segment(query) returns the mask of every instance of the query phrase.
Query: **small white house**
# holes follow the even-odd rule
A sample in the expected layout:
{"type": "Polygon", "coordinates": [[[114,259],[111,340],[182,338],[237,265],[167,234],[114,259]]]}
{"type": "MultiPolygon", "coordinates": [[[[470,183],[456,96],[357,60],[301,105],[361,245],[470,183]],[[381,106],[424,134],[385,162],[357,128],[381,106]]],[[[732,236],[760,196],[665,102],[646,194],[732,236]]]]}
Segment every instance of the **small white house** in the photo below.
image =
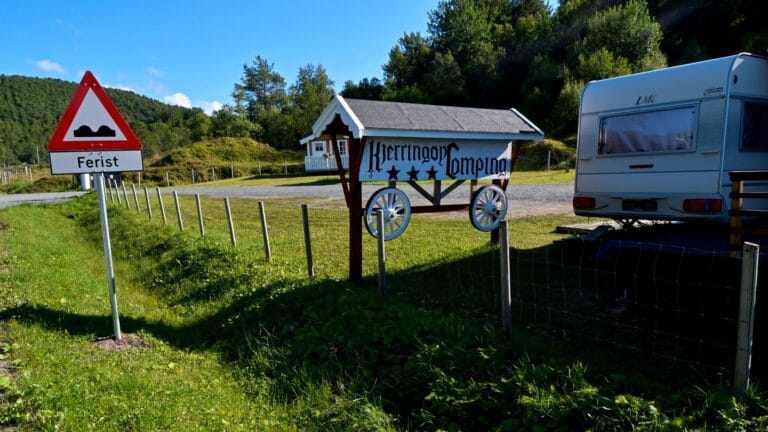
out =
{"type": "MultiPolygon", "coordinates": [[[[577,149],[576,179],[573,206],[577,215],[608,217],[616,219],[702,220],[727,220],[730,203],[730,171],[768,169],[768,58],[747,54],[738,55],[592,82],[586,86],[581,97],[577,149]]],[[[767,190],[768,185],[758,185],[753,190],[767,190]]]]}
{"type": "MultiPolygon", "coordinates": [[[[300,143],[306,147],[305,168],[305,172],[314,172],[337,171],[337,164],[333,144],[331,138],[326,136],[316,137],[311,135],[300,140],[300,143]]],[[[349,169],[348,148],[348,137],[337,137],[337,145],[342,165],[345,171],[349,169]]]]}

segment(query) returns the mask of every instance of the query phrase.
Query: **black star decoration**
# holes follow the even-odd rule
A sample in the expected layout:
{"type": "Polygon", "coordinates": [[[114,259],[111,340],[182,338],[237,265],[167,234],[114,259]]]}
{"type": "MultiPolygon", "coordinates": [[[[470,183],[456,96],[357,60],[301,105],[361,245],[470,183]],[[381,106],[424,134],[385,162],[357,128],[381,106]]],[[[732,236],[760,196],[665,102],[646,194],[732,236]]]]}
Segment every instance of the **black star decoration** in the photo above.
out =
{"type": "Polygon", "coordinates": [[[406,173],[409,175],[409,181],[414,181],[418,180],[418,174],[420,171],[415,169],[414,165],[413,167],[412,165],[412,169],[406,173]]]}
{"type": "Polygon", "coordinates": [[[396,169],[395,168],[394,164],[391,169],[388,171],[387,172],[389,175],[389,181],[397,181],[397,174],[401,171],[396,169]]]}
{"type": "Polygon", "coordinates": [[[436,180],[437,169],[436,171],[433,165],[430,170],[427,171],[428,177],[428,179],[432,180],[436,180]]]}

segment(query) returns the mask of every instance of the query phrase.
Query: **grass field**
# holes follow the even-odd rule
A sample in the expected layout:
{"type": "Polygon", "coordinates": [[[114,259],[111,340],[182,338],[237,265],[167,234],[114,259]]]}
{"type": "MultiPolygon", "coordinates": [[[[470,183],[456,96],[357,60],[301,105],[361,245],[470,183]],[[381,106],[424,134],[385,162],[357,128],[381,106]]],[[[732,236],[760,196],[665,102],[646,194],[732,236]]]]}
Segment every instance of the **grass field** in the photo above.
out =
{"type": "MultiPolygon", "coordinates": [[[[257,177],[242,177],[195,184],[197,186],[214,185],[218,186],[222,185],[233,186],[268,186],[308,184],[335,184],[340,183],[338,175],[334,174],[317,174],[313,175],[303,174],[296,174],[294,175],[276,175],[257,177]]],[[[510,184],[573,184],[575,177],[575,171],[571,170],[552,170],[550,171],[517,171],[512,174],[510,178],[510,184]]],[[[431,185],[431,182],[422,182],[431,185]]],[[[383,185],[387,182],[379,182],[383,185]]]]}
{"type": "MultiPolygon", "coordinates": [[[[558,346],[522,327],[509,336],[500,331],[498,312],[498,250],[464,220],[444,220],[416,214],[404,236],[387,244],[388,297],[376,295],[374,238],[364,235],[364,283],[357,288],[346,282],[346,214],[343,210],[309,209],[317,277],[307,278],[298,201],[266,200],[273,259],[265,260],[256,201],[244,199],[231,201],[239,245],[231,247],[221,200],[204,199],[206,237],[200,239],[192,197],[182,197],[184,233],[177,229],[171,198],[166,197],[169,226],[163,226],[155,206],[153,219],[112,204],[109,210],[123,332],[139,335],[150,346],[126,351],[102,351],[91,342],[112,332],[96,202],[90,195],[62,205],[16,207],[0,211],[2,254],[0,277],[0,350],[11,374],[0,376],[0,423],[24,430],[319,430],[525,430],[764,430],[768,425],[768,401],[756,391],[736,397],[718,382],[697,380],[698,375],[661,377],[601,361],[599,349],[558,346]]],[[[556,225],[575,220],[567,216],[513,220],[510,247],[520,250],[542,247],[563,236],[552,233],[556,225]]]]}
{"type": "MultiPolygon", "coordinates": [[[[200,182],[200,176],[198,172],[198,183],[191,183],[191,177],[184,180],[175,177],[173,181],[175,187],[193,186],[276,186],[336,184],[340,183],[338,175],[334,174],[308,174],[304,173],[290,174],[272,174],[260,176],[248,176],[200,182]]],[[[50,168],[46,166],[33,166],[33,183],[19,175],[15,176],[8,184],[0,184],[0,193],[27,193],[72,190],[77,189],[77,185],[70,176],[50,176],[50,168]]],[[[574,182],[575,174],[574,170],[552,170],[550,171],[524,171],[514,172],[510,179],[510,184],[570,184],[574,182]]],[[[156,174],[154,180],[150,181],[150,185],[165,186],[164,171],[160,174],[156,174]]],[[[139,181],[137,174],[131,172],[125,181],[135,183],[139,181]]],[[[144,184],[146,183],[147,177],[143,176],[144,184]]]]}

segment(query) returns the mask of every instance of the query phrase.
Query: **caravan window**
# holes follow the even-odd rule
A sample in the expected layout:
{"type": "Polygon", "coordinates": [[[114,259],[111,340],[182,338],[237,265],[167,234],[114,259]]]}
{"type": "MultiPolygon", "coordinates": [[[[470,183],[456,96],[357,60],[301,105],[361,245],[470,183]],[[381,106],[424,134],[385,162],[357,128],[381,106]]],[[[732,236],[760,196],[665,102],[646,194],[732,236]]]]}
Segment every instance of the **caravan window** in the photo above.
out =
{"type": "Polygon", "coordinates": [[[611,116],[601,117],[598,147],[598,154],[603,155],[635,153],[682,151],[694,150],[694,136],[696,128],[696,107],[689,106],[661,110],[641,112],[611,116]]]}
{"type": "Polygon", "coordinates": [[[741,151],[768,151],[768,104],[748,102],[744,104],[744,110],[742,128],[741,151]]]}

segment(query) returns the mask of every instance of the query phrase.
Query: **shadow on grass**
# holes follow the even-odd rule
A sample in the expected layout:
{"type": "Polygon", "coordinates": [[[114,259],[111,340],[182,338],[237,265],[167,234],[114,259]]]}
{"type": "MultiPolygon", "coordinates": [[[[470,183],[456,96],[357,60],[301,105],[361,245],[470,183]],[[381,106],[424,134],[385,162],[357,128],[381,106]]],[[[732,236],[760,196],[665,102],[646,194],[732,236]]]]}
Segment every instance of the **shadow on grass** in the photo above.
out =
{"type": "MultiPolygon", "coordinates": [[[[177,327],[126,315],[120,317],[125,332],[143,331],[176,347],[194,350],[216,349],[248,379],[269,379],[277,398],[288,401],[300,397],[308,386],[324,383],[378,400],[408,428],[447,428],[454,423],[472,430],[490,430],[512,418],[529,418],[539,421],[537,408],[520,403],[534,385],[561,391],[567,400],[547,427],[591,428],[596,404],[596,392],[582,391],[594,382],[604,383],[609,376],[611,391],[665,394],[671,386],[689,387],[695,371],[687,370],[688,362],[661,362],[641,350],[615,350],[621,339],[651,328],[657,336],[666,324],[677,330],[678,320],[667,316],[653,324],[645,322],[653,317],[639,304],[627,306],[617,314],[614,294],[620,287],[601,284],[600,272],[593,276],[608,293],[576,296],[584,282],[584,265],[562,262],[563,250],[559,245],[528,251],[512,250],[515,329],[511,338],[500,330],[499,262],[497,252],[488,249],[470,257],[390,274],[388,296],[377,296],[372,278],[360,288],[352,288],[344,281],[321,279],[276,283],[253,290],[245,286],[251,278],[227,283],[234,294],[230,303],[209,316],[177,327]],[[575,378],[565,371],[580,371],[575,378]],[[582,322],[590,315],[594,321],[582,322]]],[[[76,335],[97,335],[111,328],[111,317],[75,314],[44,307],[21,306],[6,312],[20,321],[76,335]]],[[[180,298],[185,302],[205,301],[211,294],[211,285],[191,284],[180,298]]],[[[183,271],[178,277],[200,278],[202,274],[183,271]]],[[[616,276],[617,263],[613,263],[609,274],[616,276]]],[[[224,272],[218,276],[225,279],[233,276],[224,272]]]]}

